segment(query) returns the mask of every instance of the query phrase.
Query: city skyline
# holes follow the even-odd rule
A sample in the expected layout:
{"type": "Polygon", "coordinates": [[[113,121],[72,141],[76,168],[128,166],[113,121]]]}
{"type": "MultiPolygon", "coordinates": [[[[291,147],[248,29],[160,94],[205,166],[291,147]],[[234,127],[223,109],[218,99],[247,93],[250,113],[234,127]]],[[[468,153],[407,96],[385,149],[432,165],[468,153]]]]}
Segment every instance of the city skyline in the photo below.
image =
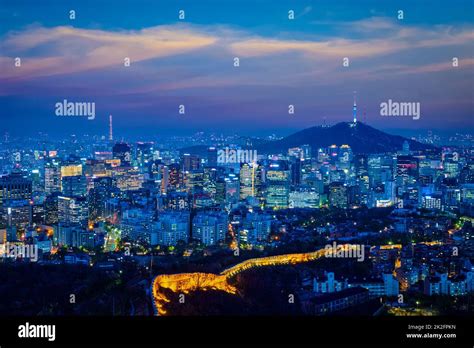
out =
{"type": "Polygon", "coordinates": [[[474,295],[474,0],[445,1],[381,0],[225,0],[101,0],[1,0],[0,11],[0,310],[5,344],[72,343],[77,345],[98,344],[184,343],[209,345],[253,341],[257,344],[316,342],[311,331],[318,327],[317,343],[397,343],[471,343],[474,295]],[[178,325],[186,335],[174,334],[178,325]]]}

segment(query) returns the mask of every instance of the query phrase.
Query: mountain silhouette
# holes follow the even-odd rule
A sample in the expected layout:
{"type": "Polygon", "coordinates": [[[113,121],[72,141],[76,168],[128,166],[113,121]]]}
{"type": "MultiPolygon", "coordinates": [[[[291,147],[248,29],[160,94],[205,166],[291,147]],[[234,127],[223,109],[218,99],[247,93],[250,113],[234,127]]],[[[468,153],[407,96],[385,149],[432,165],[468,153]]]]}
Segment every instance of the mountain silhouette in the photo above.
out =
{"type": "Polygon", "coordinates": [[[434,146],[423,144],[418,142],[401,136],[393,135],[386,133],[360,122],[356,124],[346,122],[342,122],[330,127],[325,127],[317,126],[309,128],[303,130],[276,141],[266,142],[255,147],[259,152],[264,153],[286,152],[289,148],[309,144],[314,150],[334,145],[340,146],[345,144],[350,146],[354,153],[376,153],[395,152],[401,150],[404,142],[407,141],[412,151],[436,149],[434,146]]]}

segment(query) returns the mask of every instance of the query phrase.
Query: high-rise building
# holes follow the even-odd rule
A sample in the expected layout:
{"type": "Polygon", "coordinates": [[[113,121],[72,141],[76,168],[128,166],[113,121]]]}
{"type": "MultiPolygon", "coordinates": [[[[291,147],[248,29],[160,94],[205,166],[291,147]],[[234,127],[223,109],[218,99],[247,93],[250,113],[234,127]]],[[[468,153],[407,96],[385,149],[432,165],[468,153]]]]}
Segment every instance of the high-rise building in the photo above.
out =
{"type": "Polygon", "coordinates": [[[108,177],[104,177],[100,178],[95,178],[93,181],[93,188],[89,192],[88,198],[89,210],[89,219],[94,221],[106,218],[106,203],[109,199],[117,197],[119,194],[119,190],[114,184],[113,178],[108,177]]]}
{"type": "Polygon", "coordinates": [[[114,159],[119,159],[121,163],[121,166],[125,166],[126,167],[131,165],[132,156],[131,155],[131,150],[130,146],[126,143],[120,142],[121,143],[116,143],[113,147],[113,151],[112,149],[114,159]]]}
{"type": "Polygon", "coordinates": [[[245,199],[250,196],[253,197],[255,196],[255,172],[257,165],[245,163],[241,165],[239,176],[240,174],[240,199],[244,200],[245,199]]]}
{"type": "Polygon", "coordinates": [[[217,158],[218,160],[217,148],[215,147],[209,147],[207,153],[207,166],[209,167],[216,168],[217,166],[217,158]]]}
{"type": "Polygon", "coordinates": [[[182,178],[179,164],[175,163],[169,165],[169,186],[170,188],[175,190],[179,188],[180,187],[182,182],[182,178]]]}
{"type": "Polygon", "coordinates": [[[290,177],[290,173],[287,167],[288,167],[286,163],[282,161],[273,162],[269,165],[269,169],[266,173],[266,207],[276,209],[287,209],[289,206],[289,197],[290,177]]]}
{"type": "Polygon", "coordinates": [[[30,200],[32,196],[32,181],[24,177],[21,173],[14,172],[4,176],[0,176],[0,207],[10,200],[30,200]]]}
{"type": "Polygon", "coordinates": [[[86,198],[82,197],[73,197],[58,196],[58,222],[64,225],[74,225],[87,226],[88,222],[88,206],[86,198]]]}
{"type": "Polygon", "coordinates": [[[183,172],[187,172],[200,169],[200,159],[197,155],[185,154],[184,154],[182,159],[183,167],[183,172]]]}
{"type": "Polygon", "coordinates": [[[65,164],[67,165],[62,165],[60,170],[61,174],[61,178],[72,176],[79,176],[83,175],[83,171],[82,164],[65,164]]]}
{"type": "Polygon", "coordinates": [[[86,195],[87,191],[87,180],[85,176],[81,175],[76,175],[74,176],[66,176],[61,178],[61,191],[64,196],[71,197],[81,196],[82,197],[86,195]]]}
{"type": "Polygon", "coordinates": [[[136,157],[137,163],[139,167],[147,167],[148,165],[153,159],[154,143],[152,142],[137,142],[136,147],[136,157]]]}
{"type": "Polygon", "coordinates": [[[331,207],[344,208],[344,209],[348,207],[348,201],[347,188],[343,183],[339,182],[335,182],[330,184],[329,189],[329,203],[331,207]]]}

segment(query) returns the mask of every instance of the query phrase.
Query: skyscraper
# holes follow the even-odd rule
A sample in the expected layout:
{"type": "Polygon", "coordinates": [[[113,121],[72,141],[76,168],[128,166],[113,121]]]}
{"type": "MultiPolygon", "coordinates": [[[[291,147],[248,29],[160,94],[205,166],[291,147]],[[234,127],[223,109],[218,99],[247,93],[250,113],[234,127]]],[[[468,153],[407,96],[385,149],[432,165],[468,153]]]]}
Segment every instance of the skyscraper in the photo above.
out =
{"type": "Polygon", "coordinates": [[[116,159],[120,159],[121,163],[121,166],[130,166],[131,162],[131,150],[130,146],[126,143],[116,143],[113,147],[113,158],[116,159]]]}

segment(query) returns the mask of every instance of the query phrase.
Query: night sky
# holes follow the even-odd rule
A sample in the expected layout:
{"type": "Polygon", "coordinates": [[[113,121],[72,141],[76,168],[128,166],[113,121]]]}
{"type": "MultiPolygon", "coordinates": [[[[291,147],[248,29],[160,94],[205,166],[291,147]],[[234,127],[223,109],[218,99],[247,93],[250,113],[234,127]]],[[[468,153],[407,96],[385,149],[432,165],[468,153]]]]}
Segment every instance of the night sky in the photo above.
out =
{"type": "Polygon", "coordinates": [[[113,114],[115,132],[122,135],[183,133],[197,130],[234,131],[250,134],[293,131],[316,125],[352,120],[353,92],[357,91],[359,119],[379,129],[461,129],[472,132],[474,104],[474,1],[353,1],[195,1],[41,1],[0,1],[0,130],[16,134],[34,134],[39,131],[64,134],[78,133],[107,134],[108,114],[113,114]],[[64,100],[96,103],[96,119],[56,117],[54,105],[64,100]],[[421,103],[421,118],[417,122],[409,117],[380,117],[380,103],[389,100],[421,103]],[[288,115],[288,104],[295,104],[295,115],[288,115]],[[177,113],[180,103],[186,106],[186,115],[177,113]],[[288,10],[295,10],[295,20],[288,20],[288,10]],[[76,10],[76,20],[69,19],[69,10],[76,10]],[[404,10],[404,20],[397,19],[397,10],[404,10]],[[124,57],[131,58],[131,67],[124,67],[124,57]],[[178,12],[185,10],[185,20],[178,20],[178,12]],[[452,57],[459,58],[459,67],[453,67],[452,57]],[[21,67],[15,67],[15,57],[21,57],[21,67]],[[349,67],[343,67],[343,57],[349,57],[349,67]],[[240,58],[240,67],[234,67],[234,57],[240,58]]]}

